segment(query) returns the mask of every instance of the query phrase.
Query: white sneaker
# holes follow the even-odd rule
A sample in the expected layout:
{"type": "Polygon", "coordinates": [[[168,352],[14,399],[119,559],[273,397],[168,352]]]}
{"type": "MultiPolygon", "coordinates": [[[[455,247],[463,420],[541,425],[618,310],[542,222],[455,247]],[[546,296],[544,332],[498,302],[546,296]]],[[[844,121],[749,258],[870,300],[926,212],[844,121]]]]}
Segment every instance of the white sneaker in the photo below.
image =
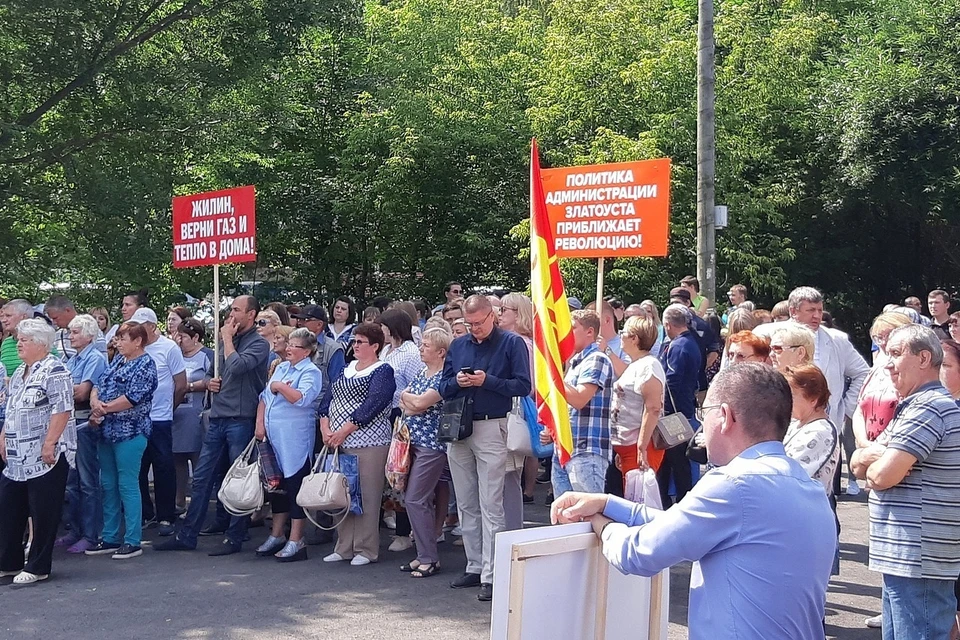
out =
{"type": "Polygon", "coordinates": [[[49,574],[34,574],[26,571],[22,571],[15,576],[12,585],[26,585],[31,584],[48,579],[49,574]]]}
{"type": "Polygon", "coordinates": [[[389,551],[398,552],[407,550],[413,547],[413,542],[409,536],[394,536],[394,538],[388,549],[389,551]]]}
{"type": "Polygon", "coordinates": [[[861,493],[861,489],[859,485],[855,480],[851,480],[848,484],[846,491],[846,495],[851,496],[856,496],[861,493]]]}
{"type": "Polygon", "coordinates": [[[436,541],[437,543],[441,543],[445,542],[445,534],[443,533],[441,533],[438,537],[436,541]]]}
{"type": "Polygon", "coordinates": [[[460,525],[458,524],[452,529],[451,533],[454,537],[455,536],[459,537],[463,535],[462,532],[460,525]]]}
{"type": "Polygon", "coordinates": [[[383,521],[388,529],[395,530],[397,525],[396,520],[395,511],[386,511],[383,517],[383,521]]]}
{"type": "Polygon", "coordinates": [[[882,615],[878,615],[873,617],[867,618],[864,622],[866,627],[871,628],[877,629],[882,628],[882,615]]]}
{"type": "Polygon", "coordinates": [[[361,555],[357,555],[350,562],[351,566],[364,566],[370,564],[371,560],[361,555]]]}
{"type": "Polygon", "coordinates": [[[345,559],[339,553],[334,552],[323,558],[323,562],[330,563],[344,561],[345,559]]]}

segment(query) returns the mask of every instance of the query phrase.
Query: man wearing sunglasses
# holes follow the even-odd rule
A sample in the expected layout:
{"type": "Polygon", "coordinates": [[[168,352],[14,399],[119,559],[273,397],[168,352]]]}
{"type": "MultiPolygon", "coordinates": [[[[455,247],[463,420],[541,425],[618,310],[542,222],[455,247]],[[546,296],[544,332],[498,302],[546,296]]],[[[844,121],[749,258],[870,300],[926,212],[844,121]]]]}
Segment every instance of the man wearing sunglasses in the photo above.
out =
{"type": "Polygon", "coordinates": [[[445,286],[444,290],[445,302],[435,307],[432,312],[433,315],[443,312],[445,306],[456,300],[463,298],[464,293],[463,285],[458,282],[448,282],[445,286]]]}
{"type": "Polygon", "coordinates": [[[507,415],[512,410],[513,398],[529,395],[531,388],[530,355],[520,335],[499,329],[491,300],[481,295],[473,295],[464,304],[465,324],[469,334],[453,340],[446,358],[439,390],[444,399],[473,396],[473,432],[467,439],[449,443],[447,455],[461,514],[461,526],[467,562],[466,573],[451,583],[452,588],[480,587],[479,601],[492,600],[494,538],[505,526],[503,495],[507,458],[506,437],[507,415]]]}

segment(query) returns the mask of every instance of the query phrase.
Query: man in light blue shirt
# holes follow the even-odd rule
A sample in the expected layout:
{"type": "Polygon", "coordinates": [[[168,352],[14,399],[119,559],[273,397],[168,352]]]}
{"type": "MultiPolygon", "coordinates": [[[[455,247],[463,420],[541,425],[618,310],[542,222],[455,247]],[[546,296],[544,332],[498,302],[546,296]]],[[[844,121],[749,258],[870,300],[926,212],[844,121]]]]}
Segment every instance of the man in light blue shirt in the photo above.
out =
{"type": "Polygon", "coordinates": [[[785,640],[822,640],[826,590],[836,548],[836,532],[833,514],[821,484],[810,479],[801,466],[785,455],[782,440],[790,420],[792,404],[791,389],[781,374],[766,365],[747,363],[726,369],[715,377],[701,412],[709,460],[716,466],[678,503],[663,513],[609,495],[568,493],[554,503],[550,514],[555,523],[590,519],[601,538],[604,556],[623,573],[651,576],[681,561],[693,561],[688,624],[690,639],[785,640]]]}

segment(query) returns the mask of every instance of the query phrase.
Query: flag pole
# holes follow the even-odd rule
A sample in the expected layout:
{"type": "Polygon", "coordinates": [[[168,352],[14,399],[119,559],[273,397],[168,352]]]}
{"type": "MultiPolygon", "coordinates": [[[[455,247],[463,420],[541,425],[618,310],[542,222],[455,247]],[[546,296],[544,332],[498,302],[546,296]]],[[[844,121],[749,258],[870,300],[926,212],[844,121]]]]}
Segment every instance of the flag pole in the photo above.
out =
{"type": "Polygon", "coordinates": [[[601,257],[598,260],[597,280],[596,289],[596,311],[602,318],[602,305],[604,282],[605,258],[601,257]]]}
{"type": "Polygon", "coordinates": [[[214,363],[214,378],[219,378],[219,360],[220,350],[219,337],[220,329],[219,306],[220,296],[219,273],[219,264],[213,265],[213,287],[214,291],[213,295],[214,299],[213,303],[214,309],[214,348],[215,352],[214,363]]]}

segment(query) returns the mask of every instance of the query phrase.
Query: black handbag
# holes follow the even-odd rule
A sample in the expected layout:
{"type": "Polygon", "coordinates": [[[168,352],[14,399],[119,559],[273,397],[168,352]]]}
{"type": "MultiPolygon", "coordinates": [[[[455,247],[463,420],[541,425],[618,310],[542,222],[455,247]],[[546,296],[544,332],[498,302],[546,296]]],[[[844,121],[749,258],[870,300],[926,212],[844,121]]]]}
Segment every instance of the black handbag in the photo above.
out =
{"type": "Polygon", "coordinates": [[[707,452],[705,444],[698,444],[698,442],[702,436],[702,428],[697,430],[693,438],[689,440],[686,450],[686,457],[692,461],[705,466],[708,462],[707,452]]]}
{"type": "Polygon", "coordinates": [[[473,432],[474,401],[473,394],[467,394],[444,402],[437,438],[439,442],[445,443],[461,441],[470,437],[473,432]]]}

